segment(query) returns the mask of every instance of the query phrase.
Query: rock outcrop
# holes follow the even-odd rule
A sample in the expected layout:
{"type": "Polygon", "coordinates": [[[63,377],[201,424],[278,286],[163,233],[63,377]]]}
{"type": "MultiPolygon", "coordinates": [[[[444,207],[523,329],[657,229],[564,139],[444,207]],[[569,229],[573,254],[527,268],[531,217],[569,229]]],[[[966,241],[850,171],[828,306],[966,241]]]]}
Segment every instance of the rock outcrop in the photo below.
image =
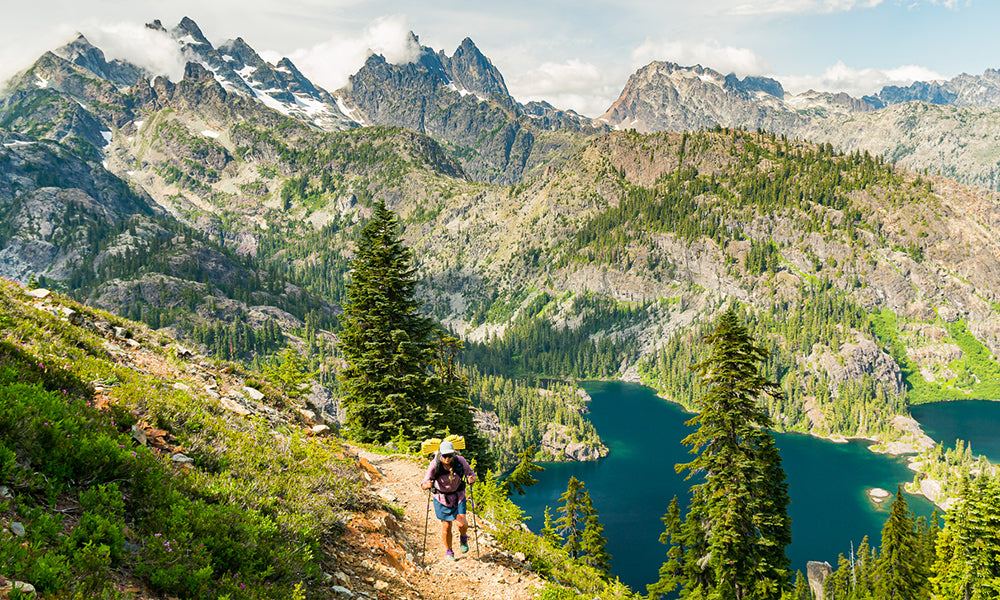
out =
{"type": "Polygon", "coordinates": [[[897,363],[871,340],[863,338],[859,335],[854,343],[844,343],[836,354],[827,351],[815,352],[805,361],[822,369],[829,379],[831,394],[837,396],[839,384],[847,380],[857,381],[867,376],[885,385],[895,394],[901,394],[904,386],[901,369],[897,363]]]}
{"type": "Polygon", "coordinates": [[[607,456],[609,451],[602,443],[590,443],[582,441],[574,441],[568,432],[568,427],[549,422],[543,435],[540,450],[548,453],[560,460],[591,461],[607,456]]]}
{"type": "Polygon", "coordinates": [[[834,568],[827,562],[807,561],[807,578],[813,595],[816,600],[825,600],[824,585],[827,577],[833,574],[834,568]]]}

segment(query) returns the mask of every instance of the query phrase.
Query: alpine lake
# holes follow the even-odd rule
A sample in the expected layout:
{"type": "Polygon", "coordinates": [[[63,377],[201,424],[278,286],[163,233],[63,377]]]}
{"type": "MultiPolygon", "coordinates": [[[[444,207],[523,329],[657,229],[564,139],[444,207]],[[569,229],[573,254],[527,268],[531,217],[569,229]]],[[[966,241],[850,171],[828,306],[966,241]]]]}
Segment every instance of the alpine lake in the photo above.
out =
{"type": "MultiPolygon", "coordinates": [[[[675,464],[689,462],[693,457],[680,442],[695,429],[684,424],[695,415],[657,396],[651,388],[620,382],[587,382],[582,385],[591,396],[589,418],[611,451],[609,457],[593,462],[542,463],[545,470],[534,475],[540,481],[526,490],[526,495],[512,497],[530,519],[527,525],[536,532],[543,528],[545,507],[549,506],[554,520],[570,475],[584,482],[603,523],[611,560],[611,572],[636,591],[645,593],[646,585],[656,581],[668,548],[658,541],[664,527],[661,519],[675,494],[684,515],[691,481],[685,479],[687,472],[676,473],[675,464]]],[[[879,504],[870,499],[868,491],[877,487],[895,493],[897,486],[914,479],[905,457],[884,456],[867,450],[870,442],[858,440],[838,443],[807,435],[775,433],[792,501],[788,508],[792,523],[792,542],[786,549],[793,571],[800,570],[805,574],[807,561],[825,561],[836,567],[839,553],[847,556],[867,536],[872,546],[881,544],[880,533],[893,498],[879,504]]],[[[974,452],[1000,461],[1000,402],[960,401],[914,406],[911,411],[929,436],[951,448],[957,436],[971,443],[974,452]]],[[[908,505],[917,516],[929,516],[935,507],[922,496],[906,495],[908,505]]]]}

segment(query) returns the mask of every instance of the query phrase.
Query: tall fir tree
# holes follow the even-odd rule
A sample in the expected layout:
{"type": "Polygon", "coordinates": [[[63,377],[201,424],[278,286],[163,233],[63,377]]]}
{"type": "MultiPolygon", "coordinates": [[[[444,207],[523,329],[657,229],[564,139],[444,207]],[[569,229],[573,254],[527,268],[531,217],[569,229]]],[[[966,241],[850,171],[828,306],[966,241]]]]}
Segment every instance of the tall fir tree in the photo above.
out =
{"type": "Polygon", "coordinates": [[[982,600],[1000,598],[1000,478],[981,473],[973,482],[967,479],[963,480],[958,503],[945,514],[945,524],[938,536],[936,544],[936,558],[930,583],[932,596],[944,600],[982,600]]]}
{"type": "Polygon", "coordinates": [[[769,431],[772,422],[762,401],[765,396],[781,398],[780,388],[760,373],[761,364],[766,361],[769,352],[755,344],[733,309],[720,315],[715,330],[704,339],[711,347],[710,357],[693,367],[700,376],[706,392],[698,401],[700,413],[687,423],[699,427],[683,441],[697,457],[689,463],[676,466],[678,471],[686,470],[703,478],[703,482],[691,486],[692,500],[680,540],[670,539],[674,547],[687,540],[687,546],[673,555],[683,554],[681,594],[723,598],[764,600],[780,598],[790,587],[790,563],[784,550],[791,540],[787,488],[779,454],[769,431]]]}
{"type": "Polygon", "coordinates": [[[683,521],[676,496],[674,496],[669,504],[667,512],[662,519],[665,529],[659,538],[660,543],[668,546],[667,559],[659,569],[659,580],[655,583],[647,586],[647,592],[651,599],[670,594],[682,583],[685,577],[684,570],[684,558],[686,541],[682,534],[683,521]]]}
{"type": "Polygon", "coordinates": [[[888,600],[915,600],[926,597],[927,574],[924,567],[921,545],[914,524],[913,516],[899,486],[889,517],[883,527],[881,552],[876,562],[876,577],[875,588],[876,596],[888,600]]]}
{"type": "MultiPolygon", "coordinates": [[[[417,281],[411,251],[402,243],[396,216],[381,201],[376,204],[373,216],[362,230],[351,269],[343,315],[340,348],[347,365],[340,374],[347,437],[360,441],[383,443],[400,435],[413,440],[442,435],[447,431],[478,440],[467,400],[467,382],[459,373],[456,358],[461,345],[457,338],[441,334],[433,321],[420,313],[420,303],[415,296],[417,281]]],[[[484,457],[482,443],[471,444],[466,444],[484,457]]]]}
{"type": "Polygon", "coordinates": [[[606,574],[609,570],[611,557],[606,548],[607,544],[607,538],[603,536],[604,526],[600,523],[598,511],[594,508],[589,493],[585,492],[584,499],[585,525],[581,537],[582,562],[598,569],[606,574]]]}
{"type": "Polygon", "coordinates": [[[567,550],[572,558],[577,559],[606,573],[609,568],[610,555],[606,549],[607,540],[603,535],[604,526],[600,523],[598,511],[593,505],[591,497],[585,488],[583,482],[571,476],[568,482],[566,491],[558,499],[564,504],[556,510],[562,515],[555,522],[555,533],[563,539],[563,548],[567,550]]]}
{"type": "Polygon", "coordinates": [[[580,554],[582,549],[581,542],[583,528],[586,518],[584,497],[586,493],[583,482],[571,476],[568,482],[566,491],[560,496],[559,501],[563,504],[556,510],[562,515],[555,521],[557,533],[564,539],[563,547],[567,550],[572,558],[577,558],[580,554]]]}

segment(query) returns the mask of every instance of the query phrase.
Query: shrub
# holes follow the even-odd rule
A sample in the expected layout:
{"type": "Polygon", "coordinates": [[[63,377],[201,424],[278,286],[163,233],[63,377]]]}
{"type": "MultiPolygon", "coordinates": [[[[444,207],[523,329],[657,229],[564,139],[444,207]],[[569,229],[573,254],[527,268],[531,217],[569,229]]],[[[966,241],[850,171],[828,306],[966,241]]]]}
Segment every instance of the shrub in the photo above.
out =
{"type": "Polygon", "coordinates": [[[124,531],[124,503],[120,488],[115,482],[97,486],[80,494],[80,502],[82,513],[79,523],[69,538],[70,547],[84,547],[95,544],[107,545],[111,558],[116,564],[123,558],[125,538],[124,531]]]}

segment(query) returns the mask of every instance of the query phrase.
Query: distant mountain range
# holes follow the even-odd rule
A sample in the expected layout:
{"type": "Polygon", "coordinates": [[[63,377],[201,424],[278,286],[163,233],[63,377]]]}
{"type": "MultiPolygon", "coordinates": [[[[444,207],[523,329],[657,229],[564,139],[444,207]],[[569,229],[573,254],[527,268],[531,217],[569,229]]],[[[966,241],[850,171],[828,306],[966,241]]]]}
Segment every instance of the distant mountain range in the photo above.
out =
{"type": "Polygon", "coordinates": [[[1000,190],[1000,71],[989,69],[981,76],[961,75],[947,82],[917,82],[907,87],[886,87],[877,95],[854,98],[846,94],[810,91],[796,95],[787,94],[777,80],[759,77],[736,78],[700,66],[684,67],[672,63],[654,62],[631,75],[623,93],[598,120],[619,129],[635,129],[641,132],[670,131],[692,131],[713,126],[756,128],[818,142],[829,142],[843,151],[864,150],[886,157],[912,169],[945,175],[964,183],[1000,190]]]}
{"type": "MultiPolygon", "coordinates": [[[[215,47],[188,17],[169,30],[156,20],[146,26],[169,35],[178,45],[178,55],[207,69],[226,91],[245,97],[327,132],[359,126],[388,125],[425,133],[437,139],[473,179],[502,184],[518,183],[540,166],[562,159],[588,137],[612,129],[634,129],[640,132],[691,131],[718,126],[756,128],[819,142],[830,142],[843,151],[868,150],[917,170],[943,174],[965,183],[1000,189],[1000,118],[995,112],[1000,106],[1000,71],[988,69],[980,76],[963,74],[944,82],[916,82],[907,87],[887,86],[876,95],[855,98],[843,93],[813,92],[789,95],[777,80],[764,77],[737,78],[699,65],[687,67],[667,62],[654,62],[633,73],[621,94],[603,116],[593,119],[537,101],[522,105],[511,96],[500,72],[467,37],[451,56],[421,45],[413,33],[409,42],[420,50],[412,62],[395,65],[373,54],[344,88],[330,92],[309,81],[287,57],[272,66],[240,37],[215,47]]],[[[53,54],[117,86],[129,88],[146,79],[155,88],[157,78],[136,65],[119,60],[107,61],[103,52],[81,36],[53,54]]],[[[93,123],[84,139],[97,140],[93,123]]]]}

